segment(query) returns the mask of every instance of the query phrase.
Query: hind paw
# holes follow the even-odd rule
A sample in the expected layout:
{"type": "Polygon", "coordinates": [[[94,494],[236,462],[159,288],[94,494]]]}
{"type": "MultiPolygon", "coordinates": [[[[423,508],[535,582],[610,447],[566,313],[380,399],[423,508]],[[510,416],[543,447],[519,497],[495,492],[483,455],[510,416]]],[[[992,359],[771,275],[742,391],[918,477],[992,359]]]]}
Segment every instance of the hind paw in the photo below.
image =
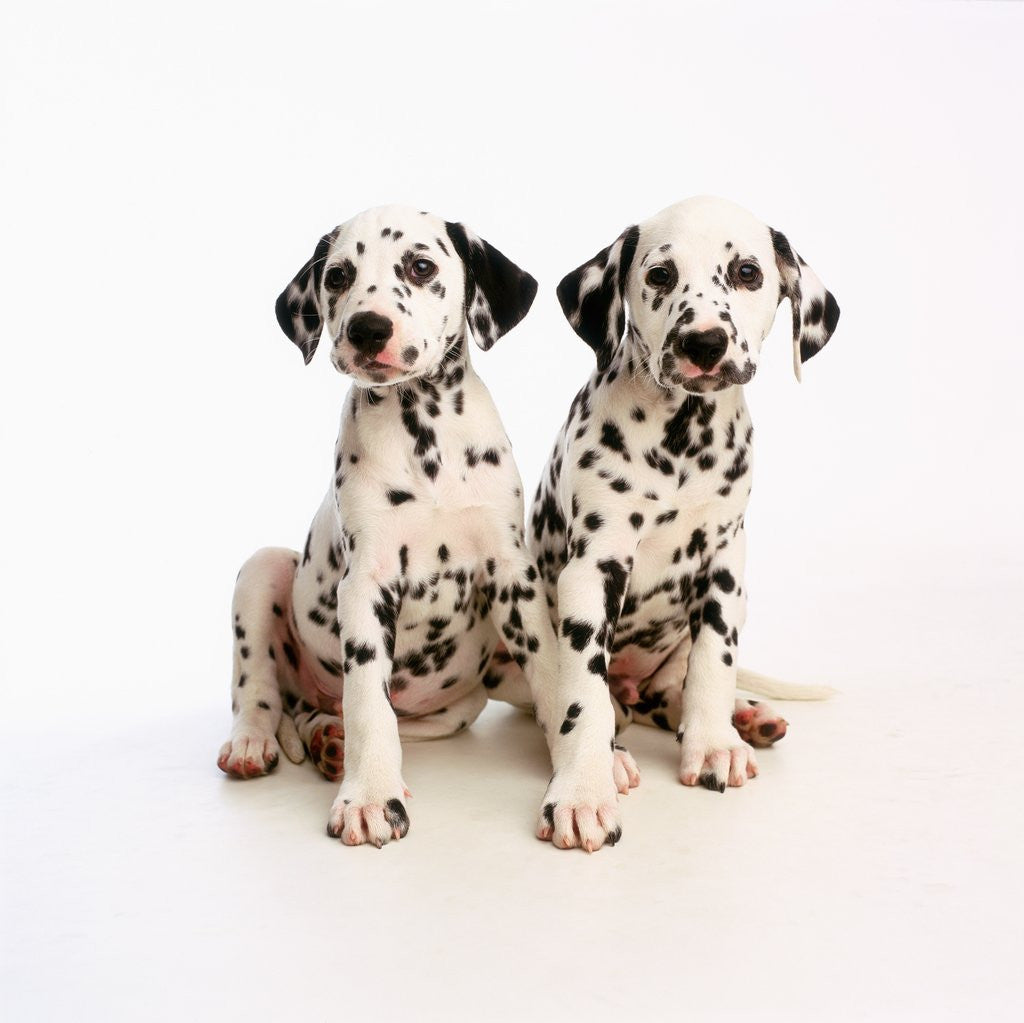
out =
{"type": "Polygon", "coordinates": [[[308,747],[310,758],[324,777],[330,781],[339,781],[344,773],[344,737],[341,723],[318,724],[311,732],[308,747]]]}
{"type": "Polygon", "coordinates": [[[789,723],[773,708],[768,704],[753,700],[737,699],[732,719],[732,723],[744,741],[755,747],[762,748],[770,747],[785,736],[789,723]]]}

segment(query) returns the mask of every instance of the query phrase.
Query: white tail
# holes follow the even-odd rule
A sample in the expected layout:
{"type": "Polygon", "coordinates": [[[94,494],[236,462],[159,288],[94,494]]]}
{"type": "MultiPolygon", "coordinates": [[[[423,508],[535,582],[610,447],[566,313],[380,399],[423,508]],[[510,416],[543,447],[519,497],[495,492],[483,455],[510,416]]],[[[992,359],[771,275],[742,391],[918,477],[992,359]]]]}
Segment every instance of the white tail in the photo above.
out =
{"type": "Polygon", "coordinates": [[[815,685],[803,685],[784,682],[740,667],[737,673],[737,687],[753,694],[779,700],[825,700],[839,692],[829,686],[815,685]]]}

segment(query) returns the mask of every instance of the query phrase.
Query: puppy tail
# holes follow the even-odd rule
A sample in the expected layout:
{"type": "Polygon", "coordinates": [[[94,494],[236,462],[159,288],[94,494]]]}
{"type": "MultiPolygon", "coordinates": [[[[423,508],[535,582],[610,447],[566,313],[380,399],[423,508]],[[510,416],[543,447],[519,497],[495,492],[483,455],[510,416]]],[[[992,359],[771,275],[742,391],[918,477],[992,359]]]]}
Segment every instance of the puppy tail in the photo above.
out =
{"type": "Polygon", "coordinates": [[[784,682],[744,668],[739,668],[737,674],[737,687],[742,690],[771,699],[782,700],[825,700],[837,694],[838,690],[822,685],[807,685],[784,682]]]}
{"type": "Polygon", "coordinates": [[[290,714],[286,711],[282,713],[277,732],[277,739],[287,758],[293,763],[298,764],[303,762],[305,758],[305,750],[294,721],[290,714]]]}

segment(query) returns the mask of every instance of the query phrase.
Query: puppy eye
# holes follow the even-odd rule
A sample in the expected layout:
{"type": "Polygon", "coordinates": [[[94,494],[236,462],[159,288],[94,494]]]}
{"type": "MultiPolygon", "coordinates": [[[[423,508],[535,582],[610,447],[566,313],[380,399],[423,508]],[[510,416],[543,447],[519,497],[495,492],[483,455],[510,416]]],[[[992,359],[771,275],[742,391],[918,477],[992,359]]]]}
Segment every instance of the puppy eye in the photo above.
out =
{"type": "Polygon", "coordinates": [[[330,290],[339,290],[345,287],[347,283],[347,275],[343,266],[336,265],[331,267],[326,271],[324,279],[325,286],[330,290]]]}
{"type": "Polygon", "coordinates": [[[759,267],[753,263],[748,262],[740,265],[737,270],[737,276],[740,282],[748,285],[760,283],[762,275],[759,267]]]}
{"type": "Polygon", "coordinates": [[[648,271],[645,279],[648,284],[654,287],[661,287],[667,285],[671,279],[671,273],[665,266],[655,266],[648,271]]]}
{"type": "Polygon", "coordinates": [[[423,257],[419,257],[409,263],[408,271],[415,281],[423,282],[431,278],[438,270],[437,265],[429,259],[423,257]]]}

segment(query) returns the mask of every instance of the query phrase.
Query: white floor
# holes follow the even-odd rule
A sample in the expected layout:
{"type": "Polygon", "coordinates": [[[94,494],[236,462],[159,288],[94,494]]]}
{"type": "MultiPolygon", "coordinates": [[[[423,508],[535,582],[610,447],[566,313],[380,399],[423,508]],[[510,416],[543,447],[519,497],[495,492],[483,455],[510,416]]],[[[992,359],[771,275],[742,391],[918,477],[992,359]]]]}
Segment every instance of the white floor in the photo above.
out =
{"type": "Polygon", "coordinates": [[[506,1019],[1011,1019],[1021,1008],[1022,889],[1020,767],[1021,680],[1005,638],[1017,614],[1013,593],[953,603],[932,591],[947,615],[903,629],[898,596],[888,594],[883,611],[855,598],[803,644],[798,662],[829,662],[844,693],[826,704],[785,704],[792,729],[779,748],[761,754],[761,777],[724,795],[684,789],[675,781],[676,744],[664,734],[634,727],[625,734],[643,769],[643,783],[625,802],[625,835],[619,846],[593,855],[558,852],[532,838],[532,824],[548,771],[542,737],[528,718],[499,705],[489,709],[470,732],[450,741],[407,747],[405,777],[413,791],[410,836],[382,850],[345,848],[323,834],[333,790],[308,763],[253,782],[228,782],[213,760],[228,721],[223,693],[209,707],[103,732],[25,721],[8,737],[3,795],[5,908],[2,1013],[5,1019],[343,1019],[364,1015],[421,1020],[506,1019]],[[842,650],[872,613],[879,614],[879,639],[844,667],[842,650]]]}

